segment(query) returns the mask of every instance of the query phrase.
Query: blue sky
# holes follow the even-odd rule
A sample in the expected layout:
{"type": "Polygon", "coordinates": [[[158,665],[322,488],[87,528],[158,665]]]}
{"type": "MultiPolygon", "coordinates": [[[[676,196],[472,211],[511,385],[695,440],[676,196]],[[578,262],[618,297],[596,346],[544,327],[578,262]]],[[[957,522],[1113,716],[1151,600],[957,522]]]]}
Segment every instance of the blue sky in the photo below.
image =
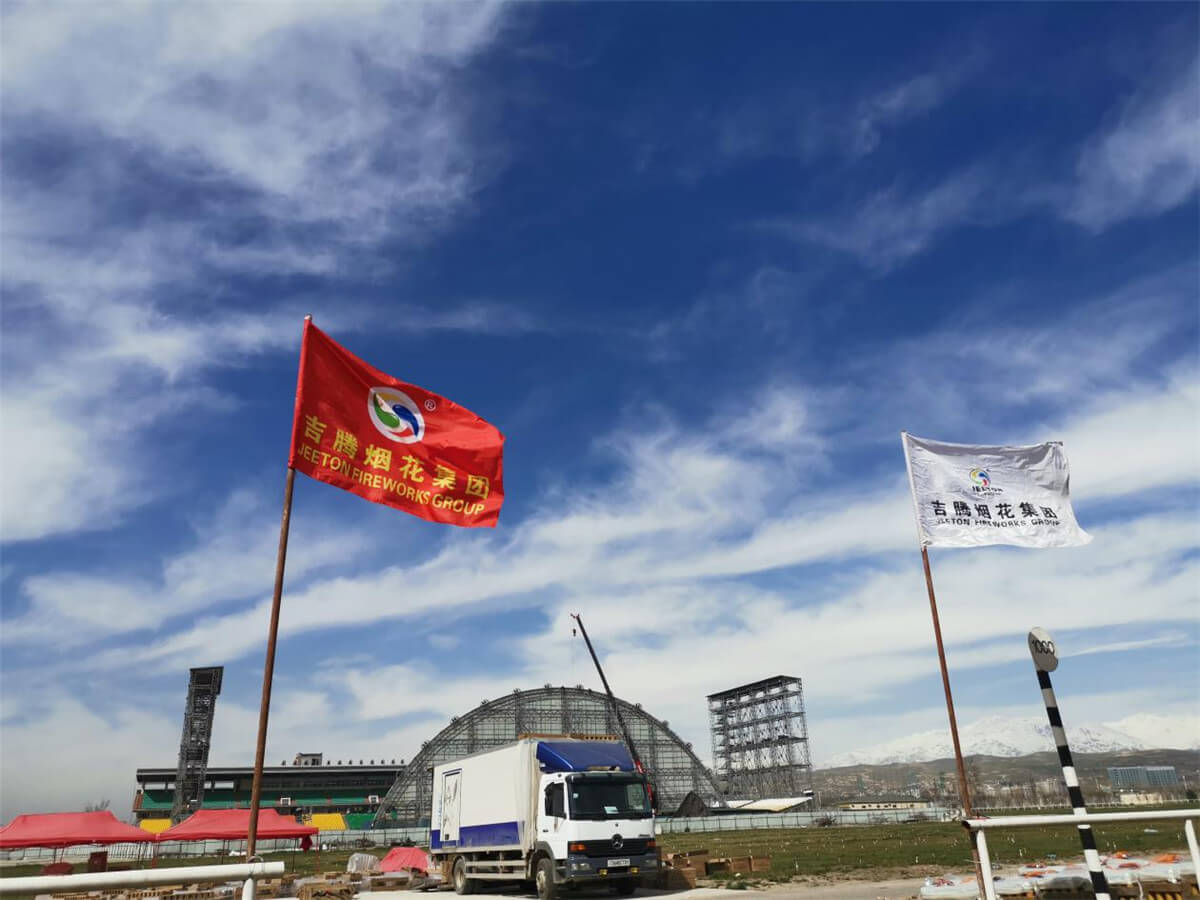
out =
{"type": "Polygon", "coordinates": [[[946,722],[898,431],[971,444],[1064,440],[1078,519],[1096,538],[1086,549],[1043,553],[1001,548],[931,553],[960,719],[1041,713],[1023,637],[1033,624],[1051,629],[1068,656],[1055,680],[1068,722],[1198,712],[1200,390],[1197,386],[1200,126],[1196,6],[1184,4],[931,5],[701,4],[49,4],[3,6],[2,653],[2,817],[107,799],[127,810],[136,765],[173,765],[189,666],[225,664],[212,761],[251,763],[302,315],[381,369],[457,400],[506,432],[506,503],[495,532],[439,527],[298,478],[267,759],[320,750],[335,758],[407,758],[455,714],[516,687],[597,682],[567,616],[582,611],[616,688],[707,749],[704,694],[780,672],[803,677],[816,760],[946,722]]]}

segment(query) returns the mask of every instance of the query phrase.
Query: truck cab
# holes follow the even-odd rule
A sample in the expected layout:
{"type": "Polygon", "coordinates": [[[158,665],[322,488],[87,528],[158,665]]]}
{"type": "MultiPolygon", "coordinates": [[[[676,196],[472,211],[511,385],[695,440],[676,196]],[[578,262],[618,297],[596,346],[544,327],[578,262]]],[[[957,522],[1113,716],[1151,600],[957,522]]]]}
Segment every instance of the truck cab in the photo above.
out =
{"type": "Polygon", "coordinates": [[[546,882],[573,884],[602,880],[611,884],[615,893],[628,896],[636,890],[642,873],[655,870],[657,863],[653,816],[648,787],[642,774],[628,771],[586,771],[542,775],[542,807],[538,819],[538,841],[542,861],[534,869],[534,878],[539,897],[546,898],[554,893],[546,882]]]}

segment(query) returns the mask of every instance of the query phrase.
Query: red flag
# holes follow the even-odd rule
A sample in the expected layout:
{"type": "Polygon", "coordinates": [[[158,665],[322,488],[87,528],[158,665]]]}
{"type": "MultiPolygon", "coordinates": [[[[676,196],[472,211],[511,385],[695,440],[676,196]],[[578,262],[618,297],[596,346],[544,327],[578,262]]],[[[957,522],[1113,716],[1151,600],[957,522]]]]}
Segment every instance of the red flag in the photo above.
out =
{"type": "Polygon", "coordinates": [[[502,470],[503,435],[495,427],[468,410],[436,394],[384,374],[355,356],[306,320],[302,346],[289,465],[310,477],[339,487],[371,501],[392,506],[429,520],[466,527],[495,526],[503,499],[502,470]]]}

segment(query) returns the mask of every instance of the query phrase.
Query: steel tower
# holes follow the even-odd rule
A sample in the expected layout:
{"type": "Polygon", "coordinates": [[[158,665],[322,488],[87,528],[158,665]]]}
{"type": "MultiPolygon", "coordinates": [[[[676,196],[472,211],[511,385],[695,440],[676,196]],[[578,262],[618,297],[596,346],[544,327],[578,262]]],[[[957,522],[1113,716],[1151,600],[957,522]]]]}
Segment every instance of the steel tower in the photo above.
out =
{"type": "Polygon", "coordinates": [[[801,679],[787,676],[775,676],[708,696],[715,773],[727,796],[741,799],[792,798],[812,795],[812,769],[801,679]]]}
{"type": "Polygon", "coordinates": [[[216,699],[220,692],[224,667],[191,668],[188,694],[184,714],[182,734],[176,774],[172,808],[170,818],[176,824],[201,807],[203,799],[216,699]]]}

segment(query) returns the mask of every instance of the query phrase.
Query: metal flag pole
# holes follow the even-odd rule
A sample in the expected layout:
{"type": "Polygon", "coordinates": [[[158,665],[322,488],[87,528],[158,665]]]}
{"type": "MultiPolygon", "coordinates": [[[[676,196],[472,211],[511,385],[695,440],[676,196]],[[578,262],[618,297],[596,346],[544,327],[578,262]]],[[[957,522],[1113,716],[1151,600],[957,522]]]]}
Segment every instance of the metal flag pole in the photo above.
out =
{"type": "MultiPolygon", "coordinates": [[[[267,731],[276,651],[278,628],[292,505],[295,469],[289,465],[287,470],[270,619],[264,669],[249,817],[246,854],[248,860],[255,854],[267,731]]],[[[297,387],[297,402],[304,369],[304,344],[302,339],[297,387]]],[[[294,412],[293,431],[297,428],[298,407],[294,412]]],[[[313,319],[309,314],[304,320],[306,325],[313,319]]]]}
{"type": "MultiPolygon", "coordinates": [[[[1058,660],[1055,645],[1049,634],[1039,626],[1028,633],[1028,643],[1058,754],[1074,816],[1086,815],[1087,811],[1049,674],[1057,668],[1058,660]]],[[[1099,858],[1093,831],[1090,824],[1078,824],[1078,829],[1096,900],[1110,900],[1109,886],[1099,858]]]]}

